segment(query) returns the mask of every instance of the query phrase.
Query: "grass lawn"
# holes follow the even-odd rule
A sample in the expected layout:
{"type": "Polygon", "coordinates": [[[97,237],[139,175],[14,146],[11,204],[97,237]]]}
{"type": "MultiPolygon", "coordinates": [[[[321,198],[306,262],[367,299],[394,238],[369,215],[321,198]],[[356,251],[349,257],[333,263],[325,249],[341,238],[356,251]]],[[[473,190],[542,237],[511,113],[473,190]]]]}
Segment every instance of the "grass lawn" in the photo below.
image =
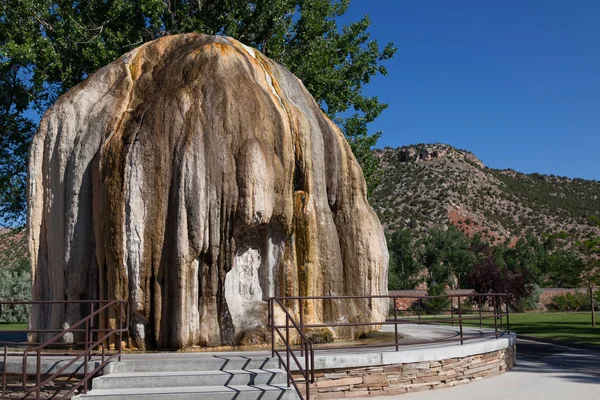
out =
{"type": "MultiPolygon", "coordinates": [[[[584,344],[600,345],[600,320],[596,328],[591,328],[591,314],[588,312],[572,312],[568,313],[530,313],[510,314],[510,330],[519,334],[542,338],[546,338],[584,344]]],[[[493,325],[493,320],[489,319],[484,319],[484,326],[488,327],[493,325]]],[[[597,315],[597,319],[600,319],[600,311],[597,315]]]]}
{"type": "Polygon", "coordinates": [[[0,323],[0,331],[7,331],[22,330],[26,330],[28,325],[26,324],[28,323],[0,323]]]}
{"type": "Polygon", "coordinates": [[[511,330],[519,334],[544,338],[596,345],[600,345],[600,324],[597,324],[596,328],[591,328],[591,313],[587,312],[579,313],[571,312],[573,313],[534,313],[514,314],[510,315],[510,326],[511,330]]]}

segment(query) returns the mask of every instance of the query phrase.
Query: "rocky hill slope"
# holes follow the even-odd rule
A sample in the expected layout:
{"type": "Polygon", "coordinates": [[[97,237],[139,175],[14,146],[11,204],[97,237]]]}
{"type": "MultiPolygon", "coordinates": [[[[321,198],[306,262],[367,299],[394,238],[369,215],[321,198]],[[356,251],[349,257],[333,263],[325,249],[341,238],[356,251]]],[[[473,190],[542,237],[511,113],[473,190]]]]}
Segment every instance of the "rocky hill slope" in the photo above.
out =
{"type": "Polygon", "coordinates": [[[500,241],[517,238],[529,233],[539,235],[564,231],[578,238],[600,234],[600,182],[537,174],[525,174],[510,170],[500,170],[488,168],[472,153],[443,144],[424,145],[420,144],[393,149],[375,150],[384,171],[382,183],[370,201],[388,232],[408,227],[422,233],[432,226],[453,224],[469,235],[479,232],[491,240],[500,241]]]}

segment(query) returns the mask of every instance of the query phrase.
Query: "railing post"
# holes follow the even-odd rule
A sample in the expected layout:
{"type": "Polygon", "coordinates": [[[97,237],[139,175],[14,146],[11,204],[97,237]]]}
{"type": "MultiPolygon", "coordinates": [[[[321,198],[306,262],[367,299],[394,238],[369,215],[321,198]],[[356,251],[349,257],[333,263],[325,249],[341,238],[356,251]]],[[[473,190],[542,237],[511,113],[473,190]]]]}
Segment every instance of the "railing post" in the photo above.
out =
{"type": "Polygon", "coordinates": [[[37,387],[36,394],[36,400],[39,400],[41,395],[41,389],[40,385],[41,381],[41,351],[38,347],[37,351],[36,360],[36,381],[36,389],[37,387]]]}
{"type": "Polygon", "coordinates": [[[482,305],[481,296],[478,296],[478,302],[479,316],[480,330],[482,327],[482,305]]]}
{"type": "Polygon", "coordinates": [[[507,326],[507,333],[510,333],[510,329],[509,314],[509,310],[508,303],[506,299],[506,296],[504,296],[504,300],[506,308],[506,312],[507,326]]]}
{"type": "Polygon", "coordinates": [[[288,371],[287,376],[287,385],[289,388],[290,384],[290,350],[289,329],[289,314],[288,316],[286,312],[286,367],[288,371]]]}
{"type": "Polygon", "coordinates": [[[85,330],[85,339],[84,372],[84,387],[83,389],[84,393],[87,393],[88,385],[88,354],[90,354],[89,349],[89,338],[90,324],[89,319],[90,318],[86,319],[85,330]]]}
{"type": "Polygon", "coordinates": [[[306,400],[310,400],[310,383],[309,356],[309,349],[308,342],[304,342],[305,352],[304,351],[305,357],[305,378],[306,396],[306,400]]]}
{"type": "Polygon", "coordinates": [[[119,302],[119,323],[118,344],[118,361],[120,362],[122,358],[123,326],[124,307],[122,302],[119,302]]]}
{"type": "Polygon", "coordinates": [[[111,312],[110,307],[106,307],[105,311],[106,315],[106,327],[107,331],[102,333],[104,334],[103,339],[103,348],[107,348],[110,349],[110,342],[109,335],[106,334],[110,328],[111,324],[111,312]]]}
{"type": "Polygon", "coordinates": [[[312,341],[310,343],[310,348],[311,366],[311,383],[314,383],[315,381],[315,372],[314,353],[314,347],[312,341]]]}
{"type": "Polygon", "coordinates": [[[421,301],[422,299],[423,298],[419,297],[418,302],[418,320],[420,324],[421,318],[421,307],[422,301],[421,301]]]}
{"type": "Polygon", "coordinates": [[[461,345],[465,344],[464,343],[463,336],[463,328],[462,313],[461,302],[461,298],[462,297],[458,296],[458,307],[459,319],[460,333],[460,337],[461,345]]]}
{"type": "Polygon", "coordinates": [[[497,316],[497,300],[496,295],[492,295],[493,301],[493,317],[494,321],[495,337],[498,338],[497,316]]]}
{"type": "Polygon", "coordinates": [[[29,356],[29,348],[24,350],[23,356],[22,373],[21,379],[23,390],[26,391],[27,387],[27,371],[29,356]]]}
{"type": "MultiPolygon", "coordinates": [[[[93,301],[91,304],[91,314],[89,315],[92,315],[91,320],[90,329],[88,335],[88,343],[94,343],[93,337],[94,323],[94,319],[93,315],[95,310],[95,304],[93,301]]],[[[91,350],[88,357],[88,361],[90,361],[92,357],[92,353],[91,350]]],[[[87,348],[87,343],[86,346],[87,348]]]]}
{"type": "Polygon", "coordinates": [[[5,398],[6,390],[6,375],[7,355],[7,344],[3,345],[3,367],[2,376],[3,380],[2,389],[2,396],[3,400],[5,398]]]}
{"type": "Polygon", "coordinates": [[[398,336],[398,332],[397,313],[397,306],[396,297],[393,297],[394,320],[395,336],[395,341],[396,351],[399,351],[398,336]]]}
{"type": "Polygon", "coordinates": [[[450,305],[451,319],[451,325],[454,326],[454,317],[453,306],[454,308],[453,302],[453,298],[454,297],[450,296],[451,306],[450,305]]]}
{"type": "Polygon", "coordinates": [[[310,360],[308,346],[308,342],[304,342],[305,354],[306,354],[305,359],[305,366],[306,376],[306,380],[309,381],[309,366],[310,360]]]}
{"type": "Polygon", "coordinates": [[[270,319],[269,321],[271,330],[271,348],[272,356],[270,357],[275,357],[275,337],[274,316],[274,299],[270,297],[269,301],[270,319]]]}
{"type": "Polygon", "coordinates": [[[498,300],[499,305],[499,309],[500,327],[500,331],[503,332],[503,319],[502,302],[502,296],[499,296],[499,302],[498,300]]]}
{"type": "Polygon", "coordinates": [[[304,352],[303,345],[303,336],[302,338],[303,330],[303,306],[301,297],[298,298],[299,308],[299,318],[300,338],[300,349],[301,355],[302,357],[304,352]]]}

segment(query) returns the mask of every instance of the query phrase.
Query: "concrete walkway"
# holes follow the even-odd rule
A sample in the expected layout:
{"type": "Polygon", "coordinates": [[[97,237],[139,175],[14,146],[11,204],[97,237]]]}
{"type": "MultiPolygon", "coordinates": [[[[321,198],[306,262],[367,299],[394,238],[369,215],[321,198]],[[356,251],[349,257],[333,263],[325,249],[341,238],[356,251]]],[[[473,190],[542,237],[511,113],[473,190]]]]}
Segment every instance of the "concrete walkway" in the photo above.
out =
{"type": "MultiPolygon", "coordinates": [[[[527,359],[544,363],[554,367],[567,369],[572,372],[578,372],[595,376],[600,379],[600,352],[573,348],[562,346],[527,340],[517,340],[517,354],[518,358],[527,359]]],[[[598,399],[600,399],[599,393],[598,399]]]]}
{"type": "Polygon", "coordinates": [[[455,387],[430,391],[393,396],[382,396],[377,398],[384,400],[501,400],[600,400],[600,353],[529,341],[520,340],[517,342],[518,364],[514,369],[500,376],[455,387]]]}
{"type": "Polygon", "coordinates": [[[515,369],[500,376],[450,388],[418,393],[413,393],[397,396],[386,396],[385,399],[412,400],[502,400],[596,400],[600,399],[600,379],[590,375],[585,375],[562,368],[551,367],[547,364],[538,361],[522,360],[515,369]]]}
{"type": "MultiPolygon", "coordinates": [[[[451,388],[393,396],[380,396],[381,400],[498,400],[555,400],[600,400],[600,352],[583,350],[524,340],[517,340],[518,365],[512,370],[500,376],[451,388]]],[[[457,334],[456,327],[445,327],[405,325],[400,329],[405,350],[417,349],[422,346],[432,349],[440,345],[413,345],[412,341],[427,339],[455,338],[457,334]]],[[[158,352],[144,354],[136,353],[124,354],[123,359],[127,361],[146,360],[169,360],[188,361],[228,355],[229,352],[203,352],[193,353],[175,352],[167,353],[158,352]]],[[[255,349],[241,354],[246,357],[264,356],[271,354],[268,349],[255,349]]],[[[465,329],[466,336],[478,336],[486,331],[476,329],[465,329]]],[[[347,350],[322,350],[317,353],[332,355],[338,352],[347,353],[347,350]]],[[[352,353],[372,352],[372,349],[355,349],[352,353]]],[[[394,329],[387,325],[381,332],[388,333],[394,329]]],[[[468,341],[475,342],[489,340],[485,338],[468,341]]],[[[239,351],[232,354],[240,355],[239,351]]],[[[14,361],[23,360],[19,358],[14,361]]]]}

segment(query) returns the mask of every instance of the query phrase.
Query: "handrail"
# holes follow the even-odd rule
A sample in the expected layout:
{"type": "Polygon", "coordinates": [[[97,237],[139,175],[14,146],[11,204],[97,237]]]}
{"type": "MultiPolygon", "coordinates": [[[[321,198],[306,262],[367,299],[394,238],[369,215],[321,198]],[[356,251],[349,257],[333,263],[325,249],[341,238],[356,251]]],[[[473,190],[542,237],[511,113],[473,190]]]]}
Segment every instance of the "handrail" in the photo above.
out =
{"type": "Polygon", "coordinates": [[[84,393],[87,393],[88,381],[111,360],[116,356],[120,362],[122,350],[121,345],[121,340],[122,333],[127,332],[128,321],[127,302],[123,300],[111,300],[94,311],[93,305],[97,303],[101,303],[106,301],[91,301],[92,307],[92,312],[82,319],[45,342],[37,346],[27,348],[23,353],[23,365],[22,382],[24,393],[36,392],[36,398],[39,398],[41,389],[49,382],[59,376],[78,360],[84,357],[84,377],[72,387],[63,397],[68,397],[78,388],[84,384],[84,393]],[[78,331],[76,328],[85,323],[85,338],[86,336],[85,348],[77,355],[55,372],[47,376],[45,380],[41,381],[41,354],[42,350],[56,343],[68,333],[78,331]],[[117,329],[110,330],[90,345],[89,340],[93,333],[92,327],[94,318],[117,304],[119,305],[119,325],[117,329]],[[92,373],[88,373],[88,362],[93,350],[101,343],[107,343],[110,338],[115,334],[119,334],[117,345],[118,353],[110,355],[107,360],[105,352],[105,345],[102,349],[102,362],[92,373]],[[36,385],[32,387],[27,388],[27,363],[30,352],[36,352],[36,385]],[[123,324],[123,317],[125,311],[127,319],[124,329],[123,324]]]}
{"type": "Polygon", "coordinates": [[[286,371],[288,388],[292,383],[301,400],[310,400],[310,384],[315,382],[314,361],[314,345],[313,341],[306,337],[301,329],[296,323],[291,315],[278,298],[270,298],[268,304],[268,319],[271,330],[271,335],[272,357],[277,356],[280,362],[284,367],[286,371]],[[304,368],[295,354],[290,342],[290,324],[295,328],[300,339],[300,349],[304,356],[305,363],[304,368]],[[299,371],[304,379],[306,392],[305,391],[306,398],[304,398],[291,372],[290,357],[294,360],[299,371]],[[282,333],[279,326],[275,325],[274,306],[275,301],[284,313],[286,318],[285,331],[285,337],[282,333]],[[285,361],[279,350],[275,345],[275,332],[284,344],[286,354],[285,361]]]}
{"type": "MultiPolygon", "coordinates": [[[[394,345],[397,352],[404,344],[399,342],[398,325],[407,324],[446,324],[454,326],[458,322],[456,337],[406,343],[408,345],[453,342],[458,342],[462,345],[466,340],[487,337],[499,338],[500,334],[510,332],[509,317],[509,310],[506,293],[463,293],[457,294],[430,296],[408,295],[381,295],[369,296],[365,295],[355,296],[297,296],[275,297],[269,299],[268,308],[268,318],[271,331],[272,355],[277,356],[288,374],[288,385],[293,384],[299,395],[303,397],[290,371],[290,357],[298,366],[298,370],[305,379],[306,387],[306,399],[310,400],[309,370],[311,379],[310,383],[314,383],[314,358],[315,348],[314,343],[305,336],[303,332],[305,328],[331,328],[394,325],[394,345]],[[303,302],[311,300],[339,300],[341,299],[387,299],[393,301],[393,315],[391,320],[379,321],[350,322],[330,323],[323,322],[303,323],[303,302]],[[438,316],[431,318],[422,318],[423,302],[432,299],[452,299],[451,308],[439,311],[449,313],[448,317],[438,316]],[[494,324],[493,331],[483,332],[473,337],[465,336],[464,329],[464,322],[479,320],[480,329],[485,318],[493,318],[494,324]],[[305,353],[305,370],[297,358],[290,342],[289,329],[294,328],[298,333],[300,340],[300,354],[305,353]],[[298,301],[299,307],[299,326],[284,304],[285,301],[292,302],[298,301]],[[473,298],[477,303],[477,314],[470,314],[463,309],[463,301],[467,298],[473,298]],[[397,299],[414,299],[418,306],[417,310],[407,308],[403,310],[398,307],[397,299]],[[275,325],[274,308],[275,303],[283,310],[285,317],[285,325],[275,325]],[[282,342],[286,353],[285,361],[276,346],[276,335],[282,342]],[[398,311],[417,312],[413,317],[403,318],[398,316],[398,311]],[[492,311],[483,311],[483,305],[489,303],[492,311]],[[504,327],[504,316],[507,320],[504,327]],[[281,332],[285,328],[285,335],[281,332]],[[454,301],[455,297],[457,301],[455,306],[454,301]],[[305,345],[310,342],[310,346],[305,345]]],[[[352,344],[338,347],[326,345],[327,350],[352,348],[352,344]]],[[[372,347],[390,347],[386,344],[377,344],[361,345],[361,348],[372,347]]]]}
{"type": "Polygon", "coordinates": [[[2,399],[6,394],[6,376],[16,374],[7,372],[6,367],[9,356],[22,356],[22,369],[19,373],[22,383],[22,389],[26,399],[35,391],[35,397],[39,400],[43,387],[58,376],[66,376],[70,378],[83,372],[81,379],[70,386],[68,392],[54,393],[53,398],[68,398],[77,390],[83,386],[83,392],[87,393],[89,381],[111,361],[116,357],[120,360],[122,352],[121,346],[123,334],[128,332],[129,321],[128,304],[125,300],[60,300],[58,301],[21,301],[13,302],[1,301],[0,305],[57,305],[82,304],[89,305],[89,314],[66,329],[34,329],[11,331],[13,333],[41,333],[52,334],[51,338],[41,343],[9,341],[0,343],[4,348],[3,354],[4,366],[2,373],[2,399]],[[63,365],[58,365],[56,372],[42,372],[42,358],[49,355],[56,356],[67,356],[72,357],[63,365]],[[95,326],[95,320],[105,313],[108,321],[109,310],[116,310],[118,323],[114,328],[105,329],[95,326]],[[28,372],[28,361],[30,357],[36,357],[36,371],[28,372]],[[68,343],[61,342],[65,335],[71,333],[81,338],[68,343]],[[49,348],[58,348],[68,346],[74,348],[63,352],[44,352],[49,348]],[[67,370],[83,358],[83,367],[78,367],[72,372],[67,370]],[[107,352],[106,347],[112,340],[116,341],[115,350],[107,352]],[[26,347],[18,352],[8,352],[8,346],[26,347]],[[91,369],[88,365],[94,356],[100,358],[91,369]],[[35,383],[28,387],[28,377],[35,374],[35,383]],[[101,353],[96,351],[102,343],[101,353]]]}
{"type": "Polygon", "coordinates": [[[476,293],[472,293],[437,295],[432,296],[428,295],[352,295],[330,296],[293,296],[275,297],[276,299],[283,300],[301,300],[340,299],[387,299],[396,298],[433,299],[440,298],[463,297],[476,297],[499,296],[507,296],[507,293],[497,293],[493,292],[487,293],[476,293]]]}

